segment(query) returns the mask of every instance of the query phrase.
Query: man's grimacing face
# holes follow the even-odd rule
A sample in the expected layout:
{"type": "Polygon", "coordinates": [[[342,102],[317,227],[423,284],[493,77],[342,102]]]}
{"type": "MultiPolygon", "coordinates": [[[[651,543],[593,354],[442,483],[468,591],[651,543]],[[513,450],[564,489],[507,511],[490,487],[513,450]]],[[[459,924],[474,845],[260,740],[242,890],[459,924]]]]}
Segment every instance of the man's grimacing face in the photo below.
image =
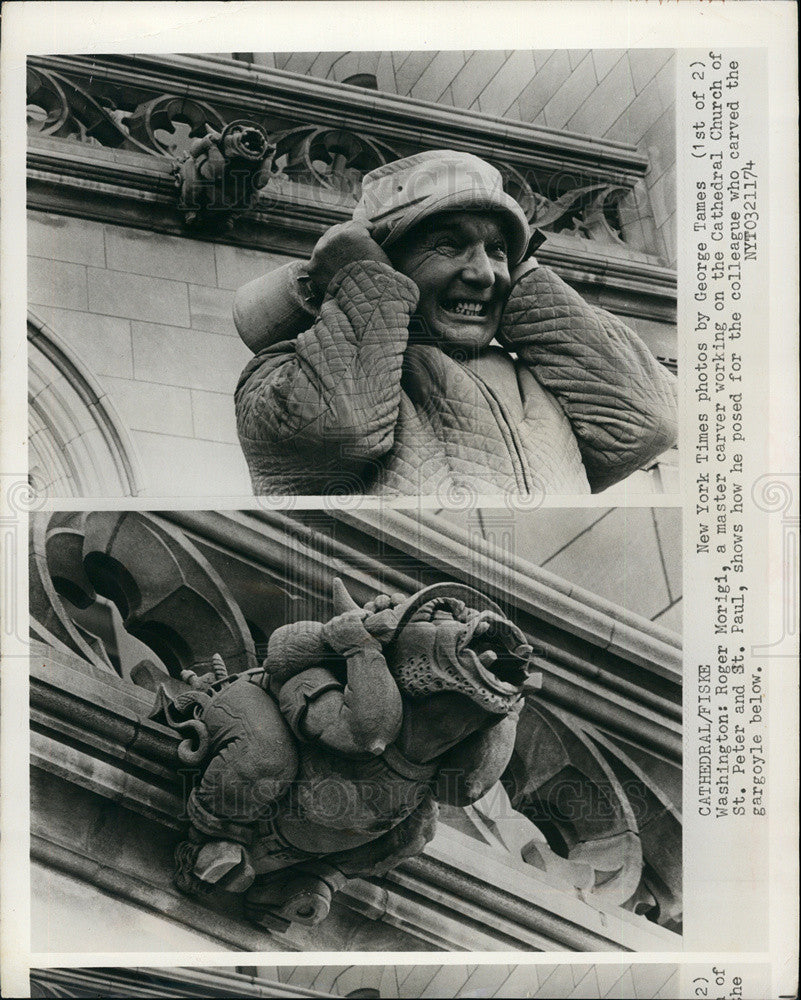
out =
{"type": "Polygon", "coordinates": [[[474,349],[485,347],[496,335],[511,286],[507,255],[507,244],[501,217],[491,212],[455,211],[436,214],[423,221],[389,251],[394,267],[417,283],[420,293],[416,314],[423,322],[430,337],[448,347],[474,349]]]}

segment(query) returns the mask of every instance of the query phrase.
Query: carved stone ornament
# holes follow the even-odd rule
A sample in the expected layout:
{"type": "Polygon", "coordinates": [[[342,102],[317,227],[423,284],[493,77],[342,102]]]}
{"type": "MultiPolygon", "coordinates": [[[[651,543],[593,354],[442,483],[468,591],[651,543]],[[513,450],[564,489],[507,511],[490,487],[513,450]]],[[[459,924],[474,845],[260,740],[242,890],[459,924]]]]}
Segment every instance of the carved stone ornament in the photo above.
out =
{"type": "MultiPolygon", "coordinates": [[[[444,582],[409,596],[382,596],[378,564],[358,607],[336,583],[333,604],[327,598],[333,552],[321,531],[310,561],[296,560],[288,577],[282,549],[267,568],[260,547],[245,562],[240,551],[208,544],[233,526],[224,514],[63,511],[31,514],[30,597],[31,639],[68,670],[50,666],[31,691],[41,723],[53,714],[53,689],[64,686],[83,708],[54,716],[54,740],[66,719],[86,747],[104,748],[110,731],[85,712],[87,692],[106,691],[120,697],[120,723],[134,723],[152,753],[159,784],[146,784],[145,805],[155,796],[169,828],[165,843],[179,843],[175,881],[184,892],[207,894],[210,907],[230,905],[238,893],[244,910],[263,928],[285,930],[288,922],[323,920],[336,892],[352,877],[380,878],[402,864],[380,887],[394,893],[402,880],[431,878],[434,854],[418,858],[439,824],[443,829],[437,850],[458,870],[463,861],[453,835],[486,852],[487,870],[519,873],[522,899],[535,899],[543,884],[608,914],[625,909],[672,932],[681,929],[682,889],[680,706],[652,693],[647,672],[615,675],[616,660],[553,645],[537,619],[522,613],[516,628],[493,603],[469,586],[444,582]],[[308,620],[286,623],[300,599],[308,620]]],[[[275,514],[288,550],[295,551],[298,520],[275,514]]],[[[137,809],[124,772],[108,792],[137,809]]],[[[354,883],[339,897],[342,907],[373,887],[354,883]]],[[[418,572],[395,582],[410,595],[418,572]]],[[[130,733],[118,749],[128,759],[130,733]]],[[[237,545],[248,535],[236,521],[237,545]]]]}
{"type": "Polygon", "coordinates": [[[279,627],[271,636],[264,666],[227,678],[219,668],[205,691],[196,689],[174,698],[161,690],[157,713],[185,736],[181,759],[203,763],[203,773],[188,799],[189,832],[176,851],[175,884],[186,893],[205,894],[216,888],[245,894],[245,911],[253,921],[273,926],[276,918],[315,925],[327,917],[333,896],[353,876],[381,876],[405,859],[418,855],[435,834],[439,802],[462,806],[478,800],[500,777],[510,760],[525,690],[532,682],[528,663],[533,650],[522,633],[489,599],[463,584],[434,584],[407,599],[382,595],[360,608],[337,579],[334,586],[334,616],[328,622],[304,621],[279,627]]]}
{"type": "Polygon", "coordinates": [[[394,148],[382,141],[346,128],[333,128],[306,125],[275,135],[276,150],[274,160],[282,177],[335,192],[354,202],[360,197],[362,178],[370,171],[401,156],[394,148]]]}
{"type": "Polygon", "coordinates": [[[595,184],[581,187],[573,187],[557,197],[550,198],[540,193],[531,192],[533,203],[528,217],[536,227],[545,232],[560,232],[607,244],[623,244],[622,229],[619,213],[618,204],[628,193],[628,188],[613,184],[595,184]]]}
{"type": "MultiPolygon", "coordinates": [[[[317,198],[321,204],[347,210],[359,199],[363,175],[379,166],[425,148],[447,145],[449,140],[430,138],[421,146],[411,134],[389,141],[366,122],[318,120],[312,108],[300,106],[292,113],[240,105],[226,93],[210,93],[210,102],[180,91],[160,92],[145,80],[135,81],[109,66],[100,74],[59,61],[57,71],[42,57],[30,63],[27,74],[27,115],[30,138],[54,139],[171,159],[175,162],[179,192],[178,206],[189,226],[216,231],[229,230],[236,216],[254,205],[257,193],[269,187],[272,196],[317,198]]],[[[502,174],[505,190],[518,201],[533,227],[543,233],[562,233],[569,238],[607,246],[625,245],[626,235],[621,208],[632,197],[633,177],[621,184],[611,176],[587,183],[597,172],[584,173],[579,165],[569,169],[544,157],[532,159],[528,150],[525,162],[512,163],[506,156],[486,155],[502,174]]]]}
{"type": "Polygon", "coordinates": [[[269,173],[269,160],[276,147],[261,127],[251,121],[232,121],[219,132],[208,126],[207,136],[192,141],[188,153],[176,166],[177,182],[180,190],[179,209],[184,213],[187,224],[216,230],[230,228],[236,215],[249,207],[259,188],[263,186],[269,173]]]}

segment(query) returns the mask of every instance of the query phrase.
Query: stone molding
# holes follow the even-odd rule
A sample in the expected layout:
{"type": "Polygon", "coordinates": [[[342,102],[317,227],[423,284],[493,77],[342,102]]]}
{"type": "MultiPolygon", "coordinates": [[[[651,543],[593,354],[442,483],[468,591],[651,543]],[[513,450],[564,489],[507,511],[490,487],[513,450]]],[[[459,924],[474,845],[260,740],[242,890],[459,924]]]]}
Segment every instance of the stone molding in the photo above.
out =
{"type": "Polygon", "coordinates": [[[326,998],[340,995],[295,986],[275,980],[241,974],[234,971],[184,968],[165,969],[161,968],[82,968],[70,969],[31,969],[31,998],[110,997],[151,997],[161,999],[167,997],[196,998],[200,1000],[217,997],[266,998],[326,998]]]}
{"type": "Polygon", "coordinates": [[[412,127],[421,146],[436,148],[443,138],[481,156],[506,156],[524,164],[542,161],[549,166],[613,183],[632,184],[647,171],[648,160],[631,145],[489,116],[472,111],[369,90],[216,56],[135,55],[60,56],[30,57],[31,70],[43,69],[60,74],[75,74],[92,83],[102,100],[98,110],[110,107],[112,87],[128,87],[167,95],[177,91],[181,96],[213,107],[216,103],[252,115],[267,113],[289,119],[301,112],[312,117],[314,122],[333,127],[369,125],[382,140],[407,140],[412,127]]]}
{"type": "Polygon", "coordinates": [[[139,460],[133,443],[111,400],[85,363],[55,331],[29,311],[28,315],[29,399],[29,468],[33,486],[40,496],[137,496],[141,490],[142,479],[139,460]]]}
{"type": "Polygon", "coordinates": [[[495,162],[532,223],[549,237],[537,256],[582,290],[604,289],[609,307],[624,314],[669,323],[675,323],[675,272],[655,257],[635,250],[625,242],[625,220],[648,161],[632,147],[506,120],[276,70],[258,69],[233,60],[190,56],[33,56],[29,63],[29,204],[34,208],[186,235],[185,215],[179,208],[175,173],[193,141],[236,120],[246,119],[264,131],[277,148],[260,176],[251,207],[239,213],[232,231],[208,235],[234,244],[307,257],[320,234],[334,222],[349,218],[363,172],[400,155],[445,146],[468,150],[495,162]]]}

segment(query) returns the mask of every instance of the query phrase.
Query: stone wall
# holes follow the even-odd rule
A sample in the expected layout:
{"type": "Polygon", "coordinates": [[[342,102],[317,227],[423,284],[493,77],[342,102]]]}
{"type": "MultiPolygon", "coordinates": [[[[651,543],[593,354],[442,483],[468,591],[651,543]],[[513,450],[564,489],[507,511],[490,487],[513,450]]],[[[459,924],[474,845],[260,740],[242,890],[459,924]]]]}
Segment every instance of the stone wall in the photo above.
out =
{"type": "Polygon", "coordinates": [[[172,484],[171,494],[252,494],[245,461],[236,437],[233,394],[240,372],[251,355],[236,333],[230,309],[235,288],[284,260],[262,252],[81,219],[32,211],[28,217],[28,289],[30,310],[68,343],[100,382],[128,428],[142,467],[144,495],[164,495],[164,483],[172,484]]]}

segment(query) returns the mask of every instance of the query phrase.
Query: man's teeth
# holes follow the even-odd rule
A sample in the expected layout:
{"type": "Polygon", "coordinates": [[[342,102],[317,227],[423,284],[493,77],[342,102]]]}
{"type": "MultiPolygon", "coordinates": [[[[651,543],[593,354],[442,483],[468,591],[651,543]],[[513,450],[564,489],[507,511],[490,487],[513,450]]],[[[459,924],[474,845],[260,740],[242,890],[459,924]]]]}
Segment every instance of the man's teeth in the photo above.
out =
{"type": "Polygon", "coordinates": [[[462,300],[448,305],[449,311],[462,315],[473,316],[481,316],[485,314],[486,308],[485,303],[462,300]]]}

